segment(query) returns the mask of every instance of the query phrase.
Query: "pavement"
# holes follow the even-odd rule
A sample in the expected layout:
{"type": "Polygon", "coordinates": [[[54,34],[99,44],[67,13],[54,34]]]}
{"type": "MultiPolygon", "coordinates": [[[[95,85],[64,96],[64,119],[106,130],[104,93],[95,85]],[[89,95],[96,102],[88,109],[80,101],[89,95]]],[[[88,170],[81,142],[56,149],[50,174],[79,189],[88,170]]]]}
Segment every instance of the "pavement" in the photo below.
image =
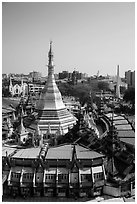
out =
{"type": "Polygon", "coordinates": [[[89,197],[77,198],[78,199],[73,198],[59,197],[61,198],[53,197],[30,197],[25,199],[21,197],[17,196],[19,197],[13,198],[8,196],[4,196],[2,200],[4,202],[91,202],[89,201],[94,202],[100,202],[105,200],[110,199],[113,197],[111,196],[103,195],[105,196],[99,196],[95,198],[87,198],[89,197]]]}
{"type": "Polygon", "coordinates": [[[78,199],[73,198],[59,197],[61,198],[53,197],[30,197],[25,199],[21,197],[19,197],[13,198],[8,196],[4,196],[2,200],[4,202],[135,202],[135,196],[128,198],[123,197],[119,198],[115,198],[111,196],[105,195],[103,196],[99,196],[95,198],[89,198],[85,197],[81,198],[76,198],[78,199]]]}
{"type": "Polygon", "coordinates": [[[89,201],[92,199],[84,198],[80,198],[76,199],[72,198],[68,198],[64,197],[60,198],[44,197],[30,197],[25,199],[21,197],[11,198],[13,197],[6,197],[2,199],[2,202],[84,202],[89,201]]]}

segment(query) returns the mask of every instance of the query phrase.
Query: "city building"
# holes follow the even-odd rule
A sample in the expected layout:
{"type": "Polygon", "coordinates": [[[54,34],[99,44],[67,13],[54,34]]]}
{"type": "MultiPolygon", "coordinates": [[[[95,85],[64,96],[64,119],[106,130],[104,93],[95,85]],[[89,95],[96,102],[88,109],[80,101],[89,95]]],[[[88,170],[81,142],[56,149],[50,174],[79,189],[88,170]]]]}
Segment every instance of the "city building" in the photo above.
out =
{"type": "Polygon", "coordinates": [[[129,70],[125,72],[125,76],[126,82],[128,85],[128,87],[134,87],[135,89],[135,71],[134,71],[129,70]]]}
{"type": "Polygon", "coordinates": [[[63,71],[59,73],[59,79],[66,79],[70,81],[72,81],[73,84],[77,83],[77,81],[87,79],[88,78],[88,74],[84,73],[80,73],[79,71],[75,71],[75,70],[71,73],[70,73],[67,71],[63,71]]]}
{"type": "Polygon", "coordinates": [[[31,93],[36,94],[40,94],[42,90],[44,87],[44,85],[40,84],[33,83],[29,83],[28,86],[29,89],[29,93],[33,94],[31,93]]]}
{"type": "Polygon", "coordinates": [[[30,72],[29,75],[29,76],[32,80],[32,82],[34,82],[40,80],[42,75],[41,74],[40,72],[32,71],[34,72],[30,72]]]}
{"type": "Polygon", "coordinates": [[[68,80],[69,76],[69,72],[67,71],[63,71],[59,73],[59,79],[63,79],[67,78],[68,80]]]}
{"type": "Polygon", "coordinates": [[[80,197],[87,196],[95,196],[96,194],[101,195],[104,186],[106,181],[106,175],[104,166],[104,162],[105,156],[89,149],[81,145],[75,144],[66,144],[54,147],[49,147],[45,146],[45,149],[38,148],[30,148],[20,149],[7,147],[3,147],[2,151],[3,167],[3,192],[9,195],[18,196],[16,195],[25,196],[42,196],[51,197],[55,196],[59,197],[74,196],[80,197]],[[44,157],[41,156],[44,155],[44,157]]]}

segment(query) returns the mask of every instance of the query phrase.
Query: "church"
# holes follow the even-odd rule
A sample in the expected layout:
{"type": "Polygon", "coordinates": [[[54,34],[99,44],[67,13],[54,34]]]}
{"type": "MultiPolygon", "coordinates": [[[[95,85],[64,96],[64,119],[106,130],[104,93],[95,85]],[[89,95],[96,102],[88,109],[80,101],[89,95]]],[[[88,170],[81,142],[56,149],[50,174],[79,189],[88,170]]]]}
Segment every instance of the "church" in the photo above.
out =
{"type": "Polygon", "coordinates": [[[9,92],[11,93],[12,97],[14,96],[18,96],[23,95],[23,96],[27,94],[28,92],[28,85],[27,84],[23,82],[23,77],[21,80],[21,84],[18,83],[14,84],[13,83],[11,77],[10,77],[9,92]]]}

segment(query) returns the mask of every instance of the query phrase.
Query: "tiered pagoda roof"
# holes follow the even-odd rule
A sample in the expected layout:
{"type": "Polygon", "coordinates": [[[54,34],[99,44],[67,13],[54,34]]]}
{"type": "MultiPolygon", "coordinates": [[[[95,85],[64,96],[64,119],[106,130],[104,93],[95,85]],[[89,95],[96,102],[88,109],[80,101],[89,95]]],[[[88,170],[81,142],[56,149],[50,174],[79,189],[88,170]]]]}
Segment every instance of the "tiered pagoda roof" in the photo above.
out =
{"type": "Polygon", "coordinates": [[[75,117],[67,110],[64,103],[63,102],[61,94],[56,84],[54,76],[53,54],[52,49],[52,42],[50,42],[50,48],[48,56],[49,57],[48,70],[48,78],[47,83],[42,91],[40,98],[36,107],[36,111],[37,110],[39,115],[38,119],[38,123],[40,130],[43,133],[41,134],[46,134],[50,125],[51,131],[51,133],[56,134],[57,130],[58,132],[59,126],[62,130],[62,134],[64,134],[68,132],[68,128],[72,128],[76,121],[75,117]]]}

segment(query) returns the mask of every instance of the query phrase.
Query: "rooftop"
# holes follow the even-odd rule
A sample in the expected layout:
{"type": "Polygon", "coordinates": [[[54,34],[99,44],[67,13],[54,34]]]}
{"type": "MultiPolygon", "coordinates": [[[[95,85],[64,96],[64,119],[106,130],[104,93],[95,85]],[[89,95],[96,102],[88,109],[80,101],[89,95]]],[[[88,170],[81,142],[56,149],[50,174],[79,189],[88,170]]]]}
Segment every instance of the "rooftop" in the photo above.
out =
{"type": "Polygon", "coordinates": [[[132,128],[130,124],[119,124],[117,125],[114,126],[118,129],[116,130],[132,130],[132,128]]]}
{"type": "Polygon", "coordinates": [[[135,138],[135,132],[132,130],[124,130],[122,131],[118,131],[118,136],[121,138],[135,138]]]}
{"type": "Polygon", "coordinates": [[[135,138],[120,138],[120,142],[121,141],[128,144],[135,146],[135,138]]]}
{"type": "Polygon", "coordinates": [[[71,159],[72,157],[72,146],[70,145],[64,145],[56,147],[55,147],[48,149],[47,156],[46,154],[46,159],[71,159]]]}
{"type": "Polygon", "coordinates": [[[13,158],[20,158],[29,159],[33,159],[38,158],[39,154],[41,149],[39,147],[37,148],[31,148],[23,149],[19,150],[16,154],[14,154],[13,158]]]}
{"type": "Polygon", "coordinates": [[[2,149],[2,156],[5,157],[6,156],[6,152],[7,152],[7,156],[9,156],[13,154],[17,149],[9,147],[3,146],[2,149]]]}
{"type": "Polygon", "coordinates": [[[18,99],[4,98],[2,96],[2,107],[5,108],[11,108],[11,106],[14,108],[16,108],[19,103],[19,99],[17,100],[18,99]]]}
{"type": "Polygon", "coordinates": [[[93,159],[103,157],[105,156],[102,154],[100,154],[87,148],[83,147],[79,145],[77,145],[75,146],[76,150],[77,159],[93,159]]]}
{"type": "Polygon", "coordinates": [[[126,124],[124,125],[128,124],[128,122],[125,118],[125,120],[114,120],[114,124],[117,125],[121,124],[119,125],[124,124],[126,124]]]}

